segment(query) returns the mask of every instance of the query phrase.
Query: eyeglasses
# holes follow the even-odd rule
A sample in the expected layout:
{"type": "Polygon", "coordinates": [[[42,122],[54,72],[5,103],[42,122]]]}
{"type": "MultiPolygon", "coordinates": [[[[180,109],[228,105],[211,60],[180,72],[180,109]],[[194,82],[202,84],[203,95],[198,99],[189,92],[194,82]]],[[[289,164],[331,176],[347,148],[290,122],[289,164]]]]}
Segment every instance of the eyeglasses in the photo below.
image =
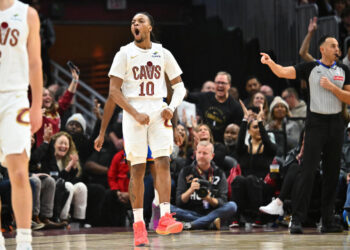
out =
{"type": "Polygon", "coordinates": [[[254,125],[253,127],[252,125],[252,128],[257,129],[258,127],[258,125],[254,125]]]}
{"type": "Polygon", "coordinates": [[[228,82],[216,81],[215,84],[219,84],[226,85],[228,84],[228,82]]]}

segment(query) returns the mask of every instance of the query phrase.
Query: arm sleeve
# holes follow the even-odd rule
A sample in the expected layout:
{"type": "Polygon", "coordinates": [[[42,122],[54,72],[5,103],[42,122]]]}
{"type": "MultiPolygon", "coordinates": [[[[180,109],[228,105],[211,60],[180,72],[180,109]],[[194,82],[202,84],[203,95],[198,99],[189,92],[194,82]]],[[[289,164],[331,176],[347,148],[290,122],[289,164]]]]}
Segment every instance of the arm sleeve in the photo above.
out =
{"type": "Polygon", "coordinates": [[[112,65],[108,74],[109,77],[114,76],[123,79],[126,73],[127,69],[127,56],[125,52],[121,50],[115,55],[112,65]]]}
{"type": "Polygon", "coordinates": [[[119,153],[115,154],[113,158],[110,166],[108,172],[108,183],[110,187],[111,190],[120,190],[120,187],[117,181],[117,176],[119,168],[119,164],[121,160],[122,155],[119,151],[119,153]]]}
{"type": "Polygon", "coordinates": [[[180,172],[179,176],[178,176],[176,192],[176,205],[180,207],[180,206],[184,204],[181,198],[181,196],[187,189],[187,185],[185,180],[186,178],[185,179],[184,167],[180,172]]]}
{"type": "Polygon", "coordinates": [[[63,96],[59,99],[58,104],[59,104],[58,113],[62,116],[65,110],[67,110],[70,106],[74,95],[75,94],[71,92],[67,90],[66,90],[63,96]]]}
{"type": "Polygon", "coordinates": [[[170,51],[164,48],[163,47],[164,55],[165,72],[168,76],[170,81],[171,80],[172,80],[178,76],[182,75],[182,71],[174,57],[170,51]]]}
{"type": "Polygon", "coordinates": [[[275,156],[277,151],[277,145],[271,142],[267,133],[263,125],[263,122],[261,121],[259,122],[258,123],[259,129],[263,145],[264,145],[264,151],[269,155],[275,156]]]}

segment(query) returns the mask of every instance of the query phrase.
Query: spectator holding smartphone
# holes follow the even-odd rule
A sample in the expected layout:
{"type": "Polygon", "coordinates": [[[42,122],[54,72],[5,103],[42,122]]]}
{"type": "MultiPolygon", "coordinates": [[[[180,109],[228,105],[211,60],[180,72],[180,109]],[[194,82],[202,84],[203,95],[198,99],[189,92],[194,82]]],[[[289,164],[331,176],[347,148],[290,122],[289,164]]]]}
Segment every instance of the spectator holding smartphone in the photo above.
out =
{"type": "Polygon", "coordinates": [[[60,131],[61,127],[61,118],[64,114],[65,111],[69,108],[77,88],[79,80],[79,70],[77,67],[71,69],[72,76],[72,80],[68,88],[63,95],[56,104],[53,93],[46,88],[44,88],[43,93],[43,102],[42,106],[43,118],[42,126],[36,134],[37,146],[40,146],[43,142],[44,128],[45,124],[47,125],[51,124],[52,130],[53,135],[60,131]]]}

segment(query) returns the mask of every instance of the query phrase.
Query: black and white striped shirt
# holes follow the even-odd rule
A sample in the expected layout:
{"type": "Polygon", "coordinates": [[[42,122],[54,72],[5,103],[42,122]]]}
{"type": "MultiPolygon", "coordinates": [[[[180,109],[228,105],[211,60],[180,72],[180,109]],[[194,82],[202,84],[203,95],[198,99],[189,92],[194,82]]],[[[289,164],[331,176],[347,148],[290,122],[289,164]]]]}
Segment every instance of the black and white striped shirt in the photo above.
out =
{"type": "Polygon", "coordinates": [[[342,103],[331,91],[327,90],[320,86],[320,81],[321,77],[325,76],[333,83],[337,86],[342,89],[346,85],[350,85],[350,72],[348,68],[344,65],[336,61],[332,66],[327,66],[318,60],[313,62],[302,63],[295,66],[296,74],[296,79],[303,79],[307,81],[309,97],[308,109],[312,112],[320,114],[336,114],[342,111],[342,103]]]}

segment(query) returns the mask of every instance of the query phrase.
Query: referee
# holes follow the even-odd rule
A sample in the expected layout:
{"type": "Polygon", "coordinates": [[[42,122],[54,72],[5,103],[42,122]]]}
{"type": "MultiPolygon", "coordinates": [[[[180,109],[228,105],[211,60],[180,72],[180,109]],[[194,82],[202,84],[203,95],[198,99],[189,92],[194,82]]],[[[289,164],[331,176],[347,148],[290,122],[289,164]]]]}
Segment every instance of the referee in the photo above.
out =
{"type": "Polygon", "coordinates": [[[304,160],[294,187],[292,198],[292,218],[290,230],[290,234],[299,234],[303,233],[301,222],[305,221],[310,200],[314,179],[314,174],[320,162],[322,154],[323,185],[322,183],[322,205],[321,209],[322,219],[321,233],[342,232],[342,227],[334,223],[333,215],[333,211],[336,189],[340,168],[341,149],[343,142],[344,122],[341,115],[342,106],[342,102],[350,103],[350,73],[348,68],[344,65],[337,62],[340,52],[337,40],[333,37],[329,36],[325,36],[320,39],[319,44],[320,51],[322,56],[320,60],[299,64],[295,66],[284,67],[275,63],[267,54],[262,53],[261,62],[268,65],[275,75],[281,78],[294,79],[303,79],[307,81],[307,87],[309,96],[307,117],[305,127],[304,156],[304,160]]]}

